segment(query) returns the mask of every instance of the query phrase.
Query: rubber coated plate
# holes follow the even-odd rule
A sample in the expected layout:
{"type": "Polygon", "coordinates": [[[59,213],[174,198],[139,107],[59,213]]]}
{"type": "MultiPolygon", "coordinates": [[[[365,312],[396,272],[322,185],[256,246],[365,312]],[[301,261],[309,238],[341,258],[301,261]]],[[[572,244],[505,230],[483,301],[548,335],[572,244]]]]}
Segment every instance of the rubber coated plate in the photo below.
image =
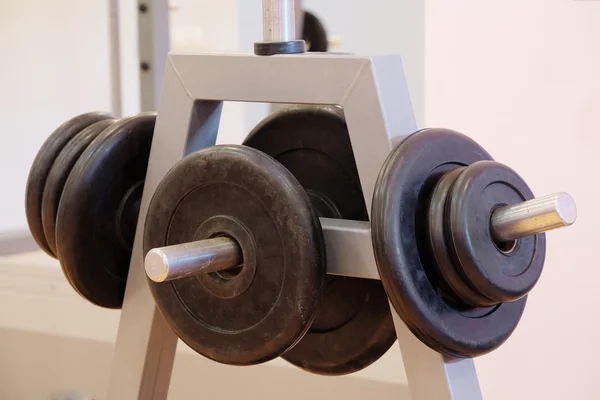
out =
{"type": "Polygon", "coordinates": [[[56,231],[56,218],[63,189],[69,175],[73,167],[83,152],[91,142],[94,139],[106,128],[114,122],[114,120],[104,120],[95,123],[84,129],[68,142],[55,160],[46,180],[42,203],[42,220],[45,237],[49,247],[54,254],[57,254],[55,233],[56,231]]]}
{"type": "Polygon", "coordinates": [[[58,255],[63,271],[72,285],[83,297],[100,306],[110,308],[120,308],[122,303],[145,176],[147,168],[156,115],[152,113],[143,113],[133,117],[120,120],[103,131],[84,151],[73,168],[64,187],[57,215],[56,240],[58,255]]]}
{"type": "Polygon", "coordinates": [[[319,221],[310,204],[310,200],[296,179],[280,164],[266,154],[245,146],[214,146],[191,154],[174,166],[157,188],[149,207],[144,230],[144,254],[153,248],[199,240],[216,236],[229,236],[236,240],[242,249],[243,265],[234,272],[206,273],[162,283],[149,283],[157,305],[177,335],[195,351],[215,361],[238,365],[250,365],[270,360],[284,353],[302,337],[314,319],[322,295],[325,266],[324,244],[319,221]]]}
{"type": "Polygon", "coordinates": [[[491,301],[471,288],[453,259],[446,238],[449,234],[448,229],[449,225],[446,221],[446,212],[451,189],[457,177],[467,167],[459,167],[444,174],[438,182],[433,192],[428,212],[428,226],[430,243],[432,247],[434,259],[433,265],[441,278],[437,283],[439,287],[443,289],[438,291],[446,301],[463,308],[467,305],[474,305],[478,304],[487,305],[491,301]]]}
{"type": "Polygon", "coordinates": [[[492,213],[499,206],[516,204],[534,198],[533,194],[521,177],[510,168],[500,163],[489,161],[482,161],[469,166],[459,176],[452,189],[452,195],[449,200],[449,217],[451,243],[464,274],[479,292],[496,303],[514,301],[526,295],[535,285],[542,273],[546,250],[545,233],[519,239],[510,251],[502,251],[494,242],[491,236],[489,227],[480,221],[490,221],[492,213]]]}
{"type": "Polygon", "coordinates": [[[28,225],[33,237],[41,249],[51,256],[55,256],[48,245],[47,241],[44,234],[41,213],[43,194],[47,177],[50,170],[56,158],[65,145],[79,132],[94,123],[102,120],[114,118],[110,115],[105,113],[93,112],[75,117],[64,123],[51,134],[44,143],[37,154],[34,160],[29,173],[26,189],[26,214],[28,225]]]}
{"type": "Polygon", "coordinates": [[[328,40],[325,28],[319,19],[313,14],[307,11],[304,12],[303,31],[302,39],[306,42],[309,53],[310,52],[327,52],[328,48],[328,40]]]}
{"type": "MultiPolygon", "coordinates": [[[[267,153],[283,164],[293,174],[308,193],[315,209],[320,217],[366,221],[368,218],[346,125],[342,114],[329,107],[306,107],[302,106],[283,110],[271,115],[256,127],[244,143],[267,153]]],[[[380,282],[355,278],[328,276],[324,299],[309,331],[296,346],[282,356],[294,365],[314,373],[333,375],[352,373],[369,365],[383,355],[395,341],[396,336],[387,298],[380,282]]]]}
{"type": "Polygon", "coordinates": [[[453,356],[476,356],[493,350],[506,340],[515,328],[522,314],[525,303],[525,298],[516,302],[501,304],[493,308],[473,309],[458,309],[438,294],[437,274],[427,232],[427,204],[434,186],[443,174],[454,168],[468,165],[481,160],[491,159],[490,155],[477,144],[464,135],[446,129],[427,129],[406,137],[388,157],[380,172],[374,193],[372,212],[372,235],[376,260],[383,284],[395,309],[411,330],[420,340],[435,350],[453,356]]]}

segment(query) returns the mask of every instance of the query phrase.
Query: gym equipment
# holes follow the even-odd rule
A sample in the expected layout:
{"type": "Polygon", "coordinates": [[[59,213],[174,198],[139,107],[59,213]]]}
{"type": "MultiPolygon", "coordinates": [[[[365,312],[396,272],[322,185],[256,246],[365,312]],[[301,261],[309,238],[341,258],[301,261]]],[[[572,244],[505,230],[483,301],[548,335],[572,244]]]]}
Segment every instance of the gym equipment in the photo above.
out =
{"type": "MultiPolygon", "coordinates": [[[[245,140],[243,144],[258,149],[273,157],[293,174],[307,193],[319,217],[366,221],[368,217],[345,120],[339,107],[295,106],[272,114],[257,125],[245,140]]],[[[348,374],[364,368],[381,357],[391,346],[396,338],[387,298],[380,282],[350,277],[328,276],[324,296],[315,320],[304,337],[282,357],[293,364],[311,372],[329,375],[348,374]]]]}
{"type": "Polygon", "coordinates": [[[28,178],[26,189],[26,214],[28,225],[33,237],[40,248],[53,257],[54,255],[48,244],[44,234],[41,212],[42,204],[42,198],[44,193],[45,185],[48,175],[56,158],[67,143],[79,132],[96,122],[113,118],[110,114],[93,112],[78,116],[64,123],[53,132],[44,143],[33,162],[28,178]]]}
{"type": "Polygon", "coordinates": [[[517,240],[503,241],[497,240],[493,216],[508,204],[516,204],[533,199],[533,194],[525,182],[513,170],[499,163],[490,161],[480,161],[466,168],[457,178],[453,185],[448,206],[448,229],[452,251],[463,276],[467,277],[471,287],[488,300],[477,306],[483,306],[516,301],[528,294],[541,276],[546,251],[545,234],[521,237],[517,240]]]}
{"type": "Polygon", "coordinates": [[[148,113],[118,120],[105,113],[90,113],[73,118],[57,129],[43,145],[30,170],[26,198],[28,220],[31,232],[42,249],[59,260],[66,277],[75,290],[86,299],[99,306],[110,308],[121,307],[136,226],[156,114],[148,113]]]}
{"type": "MultiPolygon", "coordinates": [[[[510,236],[495,233],[498,222],[506,215],[514,215],[514,203],[519,209],[534,197],[523,180],[511,169],[493,160],[486,151],[464,135],[446,129],[425,129],[404,139],[388,157],[380,173],[373,196],[372,231],[375,255],[382,282],[397,312],[417,337],[433,349],[453,357],[472,357],[486,353],[496,348],[506,340],[515,328],[525,307],[526,296],[540,277],[545,255],[545,236],[542,232],[554,227],[569,225],[575,221],[574,202],[567,200],[560,208],[555,207],[550,214],[550,221],[537,222],[538,231],[510,236]],[[563,218],[562,223],[557,223],[555,218],[563,218]]],[[[514,221],[519,225],[531,220],[532,216],[525,213],[514,221]]]]}
{"type": "MultiPolygon", "coordinates": [[[[525,300],[503,303],[489,316],[484,307],[467,308],[446,284],[432,285],[436,276],[437,263],[430,261],[427,269],[413,270],[416,283],[409,281],[401,295],[417,298],[403,309],[397,298],[395,276],[410,275],[409,264],[399,266],[397,258],[404,257],[421,262],[421,253],[432,261],[435,257],[429,231],[430,197],[444,174],[492,158],[481,147],[463,135],[447,131],[427,130],[411,135],[416,130],[406,111],[409,104],[406,88],[397,80],[401,62],[397,58],[371,59],[345,55],[310,57],[295,55],[274,58],[250,56],[172,55],[159,112],[162,123],[156,124],[155,141],[162,143],[149,163],[150,181],[158,183],[182,155],[215,145],[221,102],[216,100],[322,104],[340,104],[343,109],[367,212],[373,204],[370,222],[320,218],[325,242],[336,244],[327,248],[327,270],[331,274],[359,277],[380,277],[394,308],[396,330],[408,372],[415,364],[431,373],[431,379],[425,385],[409,377],[409,383],[419,398],[474,398],[478,391],[472,359],[464,358],[460,361],[447,354],[465,355],[483,351],[499,344],[514,328],[525,300]],[[468,322],[446,341],[419,325],[424,334],[415,329],[421,309],[428,313],[428,305],[418,294],[417,284],[422,285],[433,300],[447,311],[442,317],[468,322]],[[461,344],[473,336],[471,322],[479,324],[488,337],[477,334],[475,346],[456,349],[453,340],[461,344]],[[243,85],[227,85],[228,79],[244,75],[243,85]],[[420,340],[444,355],[436,354],[416,340],[413,331],[420,340]],[[386,222],[397,224],[398,231],[390,232],[390,226],[380,226],[386,222]],[[370,272],[375,265],[376,253],[380,274],[370,272]],[[383,259],[380,247],[387,244],[388,251],[383,259]],[[400,229],[410,230],[408,237],[398,234],[400,229]],[[388,244],[401,239],[403,243],[394,248],[388,244]],[[383,181],[396,184],[384,189],[383,181]],[[397,161],[402,161],[407,168],[398,168],[397,161]],[[491,322],[498,322],[501,326],[495,328],[491,322]],[[301,69],[303,74],[292,73],[301,69]]],[[[171,247],[144,246],[145,253],[134,253],[133,266],[142,266],[144,255],[161,255],[145,265],[149,278],[168,282],[150,284],[170,287],[179,283],[177,276],[201,275],[198,270],[219,270],[235,264],[236,242],[221,237],[218,243],[198,240],[190,237],[171,247]]],[[[289,135],[289,139],[263,141],[265,146],[252,143],[254,134],[245,142],[274,156],[294,174],[301,185],[318,180],[311,165],[318,156],[304,156],[284,151],[299,147],[300,120],[288,125],[281,136],[289,135]]],[[[123,325],[122,349],[139,346],[135,343],[142,338],[144,346],[159,347],[169,355],[173,351],[170,344],[161,345],[148,328],[159,319],[146,320],[144,330],[132,325],[123,325]]],[[[312,194],[316,208],[326,212],[336,210],[326,198],[312,194]]],[[[156,188],[149,185],[144,196],[149,203],[156,188]]],[[[153,218],[154,209],[151,205],[145,218],[149,227],[153,218]]],[[[116,362],[112,380],[119,384],[119,368],[116,362]]],[[[282,357],[289,355],[307,338],[307,334],[282,357]]],[[[141,304],[131,303],[130,313],[141,309],[141,304]]],[[[266,129],[271,123],[268,118],[256,131],[266,129]]],[[[331,167],[318,169],[326,177],[331,167]]],[[[332,135],[320,134],[325,144],[332,135]]],[[[140,360],[135,368],[149,365],[140,360]]],[[[449,198],[453,195],[447,189],[442,192],[449,198]]],[[[121,358],[132,353],[123,349],[121,358]]],[[[453,254],[446,255],[454,263],[453,254]]],[[[139,284],[135,290],[144,290],[139,284]]],[[[308,352],[303,357],[312,358],[308,352]]],[[[453,186],[455,179],[447,184],[453,186]]]]}
{"type": "Polygon", "coordinates": [[[96,137],[106,128],[114,122],[113,118],[94,123],[80,132],[71,140],[66,145],[55,160],[47,177],[42,198],[41,213],[43,230],[45,237],[53,255],[57,254],[55,233],[56,231],[56,218],[62,193],[69,175],[75,164],[83,152],[96,137]]]}
{"type": "Polygon", "coordinates": [[[168,173],[157,189],[150,204],[144,231],[144,249],[147,254],[146,263],[150,276],[157,280],[172,280],[168,282],[150,284],[156,303],[179,337],[196,351],[218,362],[240,365],[255,364],[273,359],[291,348],[306,331],[314,319],[322,294],[325,272],[325,248],[319,222],[308,197],[294,176],[279,163],[263,153],[245,146],[213,146],[187,156],[168,173]],[[212,254],[196,256],[191,252],[182,254],[177,244],[195,241],[201,243],[214,238],[223,238],[221,251],[211,247],[212,254]],[[172,269],[186,269],[193,263],[197,268],[193,277],[180,276],[177,280],[160,269],[167,258],[172,269]],[[234,251],[239,253],[230,264],[220,263],[221,269],[215,270],[211,260],[234,251]],[[158,250],[150,250],[161,246],[173,246],[158,250]],[[179,255],[172,258],[172,251],[179,255]]]}
{"type": "Polygon", "coordinates": [[[121,308],[141,198],[148,161],[155,120],[155,113],[143,113],[132,117],[123,119],[103,131],[88,147],[79,159],[70,174],[63,191],[57,217],[56,239],[59,259],[66,276],[80,294],[94,303],[107,308],[121,308]]]}

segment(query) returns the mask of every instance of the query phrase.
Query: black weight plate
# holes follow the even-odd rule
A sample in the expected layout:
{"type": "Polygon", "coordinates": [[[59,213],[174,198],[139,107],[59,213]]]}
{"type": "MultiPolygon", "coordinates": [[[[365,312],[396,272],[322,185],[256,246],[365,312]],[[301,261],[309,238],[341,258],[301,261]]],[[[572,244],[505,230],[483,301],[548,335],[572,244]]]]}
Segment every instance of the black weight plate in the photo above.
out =
{"type": "Polygon", "coordinates": [[[327,281],[324,298],[316,318],[307,334],[290,350],[281,357],[287,361],[309,372],[324,375],[339,375],[352,373],[367,367],[384,355],[395,341],[396,336],[387,297],[379,281],[356,278],[330,276],[327,281]]]}
{"type": "Polygon", "coordinates": [[[446,221],[446,212],[450,191],[456,179],[466,167],[458,167],[444,174],[438,182],[432,194],[428,214],[428,220],[429,238],[432,248],[435,262],[434,265],[442,280],[438,284],[444,289],[439,291],[446,301],[461,300],[454,305],[463,307],[471,305],[477,305],[488,306],[497,304],[470,287],[466,280],[456,266],[449,248],[446,238],[449,234],[448,229],[449,225],[446,221]],[[442,286],[447,285],[451,292],[451,294],[442,286]]]}
{"type": "Polygon", "coordinates": [[[73,167],[83,152],[91,142],[94,139],[106,128],[114,122],[114,120],[109,119],[97,122],[82,130],[66,144],[55,160],[48,174],[43,195],[41,209],[41,215],[44,233],[47,243],[53,254],[57,255],[55,234],[56,222],[56,218],[63,189],[69,175],[73,167]]]}
{"type": "MultiPolygon", "coordinates": [[[[368,218],[346,124],[341,113],[330,107],[301,106],[283,110],[269,116],[253,130],[244,143],[269,154],[286,167],[297,179],[307,192],[319,216],[324,217],[366,221],[368,218]]],[[[369,365],[383,355],[395,341],[396,336],[386,295],[380,282],[355,278],[328,276],[325,294],[316,318],[308,332],[299,343],[281,357],[293,364],[313,373],[332,375],[352,373],[369,365]]]]}
{"type": "Polygon", "coordinates": [[[30,232],[40,248],[53,257],[55,256],[49,247],[46,239],[44,233],[41,214],[41,209],[44,189],[48,174],[56,158],[64,146],[79,132],[94,123],[102,120],[114,118],[110,115],[105,113],[95,112],[80,115],[65,122],[50,135],[39,150],[33,162],[30,170],[26,187],[26,216],[30,232]]]}
{"type": "Polygon", "coordinates": [[[314,319],[322,294],[325,272],[325,249],[319,221],[310,204],[310,200],[296,179],[279,163],[264,153],[246,146],[213,146],[188,155],[169,171],[156,190],[149,207],[144,230],[144,254],[153,248],[194,241],[216,236],[229,236],[236,240],[242,249],[243,265],[234,276],[221,273],[206,273],[162,283],[148,282],[158,307],[177,335],[195,351],[215,361],[237,365],[249,365],[268,361],[284,353],[302,337],[314,319]]]}
{"type": "Polygon", "coordinates": [[[477,356],[493,350],[505,341],[516,327],[525,306],[525,298],[513,303],[504,303],[492,308],[464,310],[451,305],[439,293],[437,274],[427,232],[427,203],[433,188],[444,172],[482,160],[490,160],[491,156],[471,139],[454,131],[442,129],[426,129],[405,138],[387,158],[380,172],[374,193],[372,212],[372,234],[375,256],[384,287],[395,309],[414,334],[428,346],[442,353],[456,357],[477,356]]]}
{"type": "Polygon", "coordinates": [[[307,11],[304,12],[303,31],[302,36],[308,47],[308,52],[327,52],[328,48],[328,40],[326,30],[320,20],[313,14],[307,11]]]}
{"type": "Polygon", "coordinates": [[[109,308],[121,308],[129,266],[139,208],[148,162],[156,115],[152,113],[143,113],[136,116],[119,120],[97,136],[81,155],[72,170],[64,187],[56,219],[56,243],[58,255],[63,271],[75,290],[94,304],[109,308]]]}
{"type": "Polygon", "coordinates": [[[526,295],[533,287],[541,275],[545,258],[546,241],[544,233],[519,239],[512,251],[506,252],[498,248],[491,236],[489,222],[493,211],[499,206],[516,204],[534,198],[533,193],[520,176],[507,166],[493,161],[481,161],[469,166],[457,179],[452,189],[452,194],[449,200],[449,219],[452,245],[464,274],[481,294],[499,303],[516,301],[526,295]]]}

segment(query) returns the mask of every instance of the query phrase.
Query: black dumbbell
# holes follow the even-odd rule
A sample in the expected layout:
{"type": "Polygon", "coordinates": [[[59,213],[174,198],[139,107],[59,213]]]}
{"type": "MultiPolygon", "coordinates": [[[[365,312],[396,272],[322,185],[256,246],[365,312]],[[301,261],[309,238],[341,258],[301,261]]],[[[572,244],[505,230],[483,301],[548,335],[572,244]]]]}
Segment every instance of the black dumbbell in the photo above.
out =
{"type": "Polygon", "coordinates": [[[344,117],[338,109],[330,107],[300,106],[278,111],[265,119],[252,131],[242,146],[217,146],[201,150],[186,157],[167,174],[157,189],[150,204],[144,232],[145,266],[156,303],[178,336],[197,352],[217,361],[232,364],[255,364],[280,356],[298,367],[314,373],[332,375],[352,373],[373,363],[389,349],[396,337],[387,298],[380,281],[325,275],[323,235],[318,217],[367,220],[367,213],[344,117]]]}
{"type": "Polygon", "coordinates": [[[527,295],[538,280],[542,271],[546,251],[545,231],[574,223],[576,212],[574,201],[565,193],[534,199],[530,189],[520,176],[507,166],[494,161],[488,153],[468,137],[453,131],[442,129],[426,129],[404,139],[387,159],[380,173],[374,193],[372,215],[372,236],[376,259],[383,284],[395,309],[415,335],[435,350],[453,356],[476,356],[493,350],[505,341],[514,330],[524,310],[527,295]]]}
{"type": "Polygon", "coordinates": [[[41,147],[30,169],[26,192],[26,214],[30,230],[37,243],[45,252],[59,260],[64,273],[74,289],[86,299],[97,305],[109,308],[120,308],[122,303],[149,155],[156,115],[152,113],[143,113],[133,117],[118,120],[108,114],[95,112],[81,115],[66,122],[54,131],[41,147]]]}

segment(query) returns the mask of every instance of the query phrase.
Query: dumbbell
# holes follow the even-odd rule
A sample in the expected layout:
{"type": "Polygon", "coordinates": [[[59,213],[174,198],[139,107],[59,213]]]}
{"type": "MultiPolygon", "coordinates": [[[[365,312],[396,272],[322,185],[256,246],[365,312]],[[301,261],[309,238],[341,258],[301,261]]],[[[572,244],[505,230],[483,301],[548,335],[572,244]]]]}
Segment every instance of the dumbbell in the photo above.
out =
{"type": "Polygon", "coordinates": [[[545,231],[572,224],[576,217],[576,207],[571,197],[564,193],[535,198],[526,183],[514,170],[494,160],[482,147],[464,135],[447,129],[425,129],[405,138],[389,156],[381,169],[374,192],[371,217],[372,235],[376,261],[384,287],[395,309],[414,334],[423,342],[441,353],[456,357],[473,357],[492,351],[503,343],[517,326],[524,309],[527,297],[542,273],[546,248],[545,231]]]}
{"type": "Polygon", "coordinates": [[[351,373],[371,364],[387,351],[396,338],[387,298],[380,281],[326,275],[325,250],[319,217],[367,220],[367,214],[345,121],[340,111],[331,107],[296,106],[278,111],[265,119],[253,130],[241,146],[214,146],[188,155],[171,169],[159,185],[150,203],[144,229],[145,266],[154,298],[163,315],[180,338],[197,352],[215,361],[238,365],[256,364],[280,356],[295,365],[313,373],[335,375],[351,373]]]}
{"type": "Polygon", "coordinates": [[[78,116],[64,123],[51,134],[42,146],[31,167],[26,188],[26,212],[29,228],[39,247],[51,256],[57,258],[68,281],[79,294],[96,305],[109,308],[120,308],[122,303],[151,143],[155,120],[155,113],[144,113],[129,118],[117,119],[106,113],[93,112],[78,116]]]}
{"type": "MultiPolygon", "coordinates": [[[[371,224],[374,250],[383,285],[396,311],[419,339],[438,352],[456,357],[472,357],[487,353],[501,345],[514,330],[523,312],[527,295],[540,277],[545,254],[545,231],[574,223],[576,211],[574,203],[568,195],[561,194],[535,199],[524,181],[511,169],[494,161],[479,145],[460,133],[442,129],[427,129],[406,137],[384,163],[374,194],[371,224]]],[[[302,193],[280,165],[269,160],[260,177],[247,173],[256,167],[240,167],[233,154],[244,160],[264,157],[264,153],[253,153],[249,148],[216,148],[204,150],[177,166],[168,174],[152,202],[146,223],[144,247],[146,253],[145,268],[157,303],[180,337],[200,353],[218,361],[237,364],[251,364],[295,352],[304,339],[295,344],[310,323],[293,305],[300,305],[303,312],[314,310],[320,274],[294,277],[295,284],[302,283],[303,293],[282,285],[275,289],[288,295],[284,304],[292,308],[272,315],[283,315],[293,321],[265,323],[274,337],[280,338],[282,327],[294,326],[285,343],[274,351],[261,330],[254,342],[236,334],[246,324],[256,327],[255,321],[243,319],[246,314],[254,315],[252,305],[262,295],[249,293],[235,304],[223,299],[239,299],[252,284],[265,288],[265,282],[248,277],[256,272],[256,250],[281,243],[260,230],[268,226],[292,242],[279,246],[281,252],[273,265],[261,264],[271,271],[282,271],[282,260],[295,260],[292,271],[315,271],[315,264],[322,264],[323,252],[318,226],[302,193]],[[240,218],[230,215],[242,210],[250,192],[261,205],[278,198],[290,207],[261,217],[258,212],[249,211],[256,225],[248,228],[233,227],[240,218]],[[204,194],[205,182],[220,182],[234,177],[233,187],[244,188],[237,199],[225,192],[204,194]],[[270,354],[240,361],[241,343],[253,345],[270,354]],[[217,202],[215,210],[192,222],[190,217],[211,202],[217,202]],[[197,191],[199,197],[182,205],[181,195],[197,191]],[[262,189],[256,183],[282,184],[278,191],[262,189]],[[207,165],[227,166],[212,175],[206,176],[207,165]],[[226,321],[242,325],[225,329],[218,324],[226,321]],[[212,326],[203,319],[214,314],[218,315],[212,326]],[[299,246],[293,256],[282,250],[299,246]],[[231,173],[228,165],[238,166],[241,170],[231,173]],[[221,285],[228,293],[213,293],[221,285]],[[292,213],[301,209],[306,213],[301,217],[292,213]],[[225,205],[233,208],[224,213],[219,211],[225,205]],[[212,292],[207,297],[199,296],[202,291],[212,292]],[[254,244],[255,235],[264,242],[254,244]],[[230,319],[218,319],[229,312],[230,319]],[[180,186],[183,193],[172,194],[180,186]],[[181,185],[181,178],[191,186],[181,185]],[[223,311],[221,301],[228,305],[223,311]]],[[[316,176],[334,166],[311,168],[310,146],[296,155],[298,172],[306,167],[306,177],[316,176]]],[[[274,142],[269,150],[284,160],[290,140],[281,135],[283,145],[274,142]]],[[[295,125],[299,132],[312,126],[308,120],[306,126],[286,122],[277,127],[286,134],[295,125]]],[[[328,200],[313,194],[313,209],[328,210],[328,200]]],[[[311,351],[298,351],[298,360],[311,358],[311,351]]],[[[329,136],[322,132],[315,136],[325,141],[329,136]]],[[[298,144],[303,140],[292,134],[298,144]]]]}

